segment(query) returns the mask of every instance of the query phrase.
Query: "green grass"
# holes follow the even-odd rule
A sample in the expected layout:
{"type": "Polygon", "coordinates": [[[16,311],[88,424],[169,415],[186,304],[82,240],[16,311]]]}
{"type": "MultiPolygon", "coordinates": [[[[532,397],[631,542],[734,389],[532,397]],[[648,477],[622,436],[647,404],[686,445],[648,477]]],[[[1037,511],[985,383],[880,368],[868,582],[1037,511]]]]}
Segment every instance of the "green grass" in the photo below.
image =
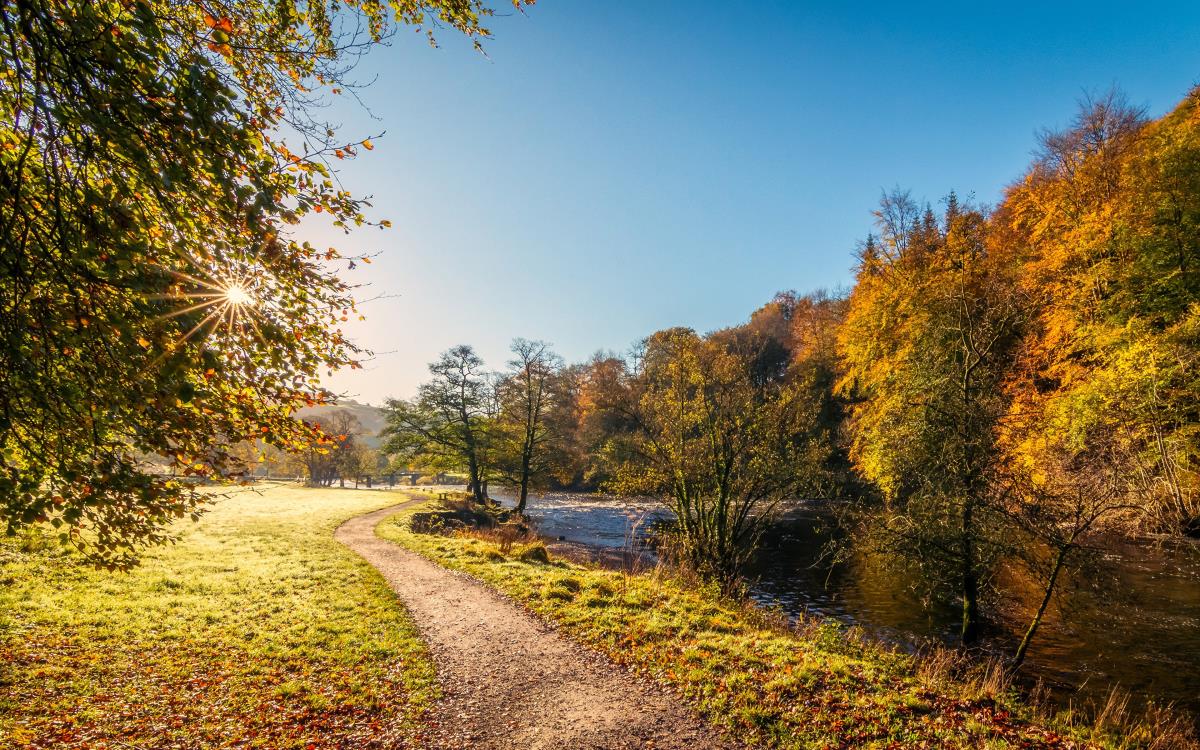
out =
{"type": "Polygon", "coordinates": [[[0,542],[0,748],[352,748],[386,746],[410,733],[436,692],[432,665],[408,617],[382,578],[360,558],[334,540],[331,532],[346,518],[397,502],[396,494],[270,486],[260,493],[238,488],[197,523],[180,522],[178,544],[150,551],[141,566],[129,574],[103,572],[81,566],[77,559],[35,535],[0,542]]]}
{"type": "Polygon", "coordinates": [[[504,553],[498,543],[468,535],[440,536],[411,533],[406,518],[422,506],[381,524],[376,532],[441,564],[471,574],[557,625],[572,637],[603,650],[619,662],[671,686],[710,720],[749,742],[783,748],[868,747],[1053,748],[1111,744],[1111,738],[1038,717],[997,681],[951,678],[947,669],[866,642],[829,621],[813,621],[798,629],[788,628],[775,616],[658,571],[633,575],[554,560],[546,564],[518,545],[504,553]]]}

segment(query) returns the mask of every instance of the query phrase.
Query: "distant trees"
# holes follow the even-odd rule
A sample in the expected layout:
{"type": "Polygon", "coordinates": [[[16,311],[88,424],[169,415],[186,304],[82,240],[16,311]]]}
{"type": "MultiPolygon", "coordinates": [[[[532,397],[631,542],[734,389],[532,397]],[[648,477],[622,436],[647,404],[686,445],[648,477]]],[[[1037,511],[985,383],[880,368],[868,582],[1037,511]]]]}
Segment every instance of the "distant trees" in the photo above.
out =
{"type": "Polygon", "coordinates": [[[469,490],[478,502],[486,501],[489,481],[498,480],[512,486],[517,494],[517,512],[524,512],[530,489],[545,486],[556,472],[570,471],[568,438],[557,439],[564,427],[574,422],[569,382],[564,378],[562,361],[545,342],[516,339],[511,346],[514,357],[504,373],[487,372],[482,359],[468,346],[455,346],[429,367],[433,379],[420,386],[416,400],[388,400],[383,450],[386,455],[423,467],[467,473],[469,490]]]}
{"type": "Polygon", "coordinates": [[[793,298],[789,315],[788,346],[790,357],[788,378],[799,391],[812,415],[805,438],[805,474],[808,480],[804,496],[812,498],[844,498],[861,496],[868,491],[860,477],[852,469],[846,423],[849,400],[836,387],[845,370],[845,363],[838,349],[838,335],[847,314],[849,303],[847,296],[818,292],[793,298]]]}
{"type": "Polygon", "coordinates": [[[778,300],[775,308],[761,312],[750,327],[730,329],[702,337],[687,329],[672,329],[647,337],[634,361],[600,354],[587,363],[566,368],[544,342],[516,339],[507,371],[490,375],[471,347],[455,347],[429,368],[434,378],[421,386],[414,401],[389,401],[384,451],[392,457],[423,466],[466,471],[474,497],[482,503],[490,478],[513,486],[522,512],[532,489],[558,483],[625,493],[662,495],[677,516],[675,539],[683,559],[699,573],[732,586],[751,552],[774,504],[787,497],[833,491],[830,467],[840,463],[837,425],[827,423],[840,409],[831,407],[833,379],[828,319],[840,317],[843,304],[834,297],[819,296],[802,299],[806,316],[804,366],[792,369],[792,298],[778,300]]]}
{"type": "Polygon", "coordinates": [[[575,398],[574,427],[571,444],[576,466],[574,476],[577,486],[593,489],[611,485],[621,465],[627,458],[624,439],[636,426],[633,416],[632,393],[630,388],[631,374],[626,360],[612,353],[598,353],[588,362],[573,368],[571,372],[575,398]]]}
{"type": "Polygon", "coordinates": [[[266,443],[259,442],[253,447],[258,456],[257,460],[264,475],[270,477],[283,477],[298,478],[306,475],[307,471],[304,464],[304,460],[306,451],[298,453],[290,451],[285,451],[266,443]]]}
{"type": "Polygon", "coordinates": [[[357,477],[361,470],[361,454],[364,448],[357,440],[362,428],[358,419],[348,410],[336,409],[309,421],[322,432],[322,439],[302,454],[303,462],[310,486],[331,486],[335,480],[357,477]]]}

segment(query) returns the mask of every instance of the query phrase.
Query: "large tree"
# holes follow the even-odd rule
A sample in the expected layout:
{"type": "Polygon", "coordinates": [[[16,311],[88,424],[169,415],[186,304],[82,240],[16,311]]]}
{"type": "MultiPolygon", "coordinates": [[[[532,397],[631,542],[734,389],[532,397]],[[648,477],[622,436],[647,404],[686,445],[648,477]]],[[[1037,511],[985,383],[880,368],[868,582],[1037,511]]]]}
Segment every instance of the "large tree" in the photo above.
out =
{"type": "Polygon", "coordinates": [[[560,394],[559,383],[562,361],[545,342],[517,338],[510,347],[514,357],[508,364],[508,369],[497,382],[498,412],[495,427],[495,465],[500,478],[512,485],[517,491],[517,513],[525,512],[530,485],[543,483],[551,474],[558,451],[554,450],[551,413],[560,394]]]}
{"type": "Polygon", "coordinates": [[[839,343],[846,363],[840,388],[851,397],[852,456],[860,472],[878,486],[890,505],[880,536],[892,550],[905,553],[931,573],[930,579],[959,595],[962,608],[961,637],[967,644],[978,637],[981,585],[1003,537],[995,532],[1000,516],[994,479],[1000,460],[996,432],[1008,406],[1003,387],[1028,309],[1017,283],[1013,258],[989,249],[986,217],[979,211],[962,209],[951,194],[942,223],[929,210],[919,211],[907,194],[886,195],[878,213],[883,236],[866,244],[839,343]]]}
{"type": "Polygon", "coordinates": [[[429,365],[431,380],[421,385],[416,398],[410,401],[389,399],[386,406],[387,425],[381,433],[386,454],[431,468],[465,471],[468,477],[468,489],[479,503],[486,500],[487,462],[491,409],[493,401],[492,384],[483,367],[484,363],[470,346],[461,345],[444,352],[439,360],[429,365]]]}
{"type": "Polygon", "coordinates": [[[336,326],[355,306],[338,274],[338,252],[299,240],[293,227],[318,213],[343,229],[369,223],[358,201],[338,183],[330,164],[373,147],[369,140],[346,141],[313,113],[347,86],[343,79],[357,56],[401,25],[427,26],[436,21],[478,40],[487,34],[479,20],[489,12],[481,0],[401,0],[358,2],[231,0],[2,0],[0,33],[0,338],[0,521],[10,534],[29,523],[48,522],[97,562],[112,567],[132,565],[140,545],[161,541],[174,518],[196,512],[204,498],[191,484],[148,469],[141,456],[164,456],[178,474],[214,477],[237,475],[245,468],[225,446],[253,436],[295,450],[318,436],[289,415],[298,406],[326,401],[318,373],[354,363],[355,351],[336,326]]]}
{"type": "Polygon", "coordinates": [[[758,370],[759,357],[730,349],[718,338],[704,339],[688,328],[660,331],[646,340],[637,375],[627,382],[627,395],[615,397],[606,407],[619,413],[629,432],[618,433],[622,457],[612,487],[624,493],[662,497],[676,517],[675,537],[682,560],[699,573],[728,587],[735,586],[771,511],[779,501],[796,496],[808,479],[798,467],[812,415],[798,391],[779,378],[762,379],[758,370]]]}

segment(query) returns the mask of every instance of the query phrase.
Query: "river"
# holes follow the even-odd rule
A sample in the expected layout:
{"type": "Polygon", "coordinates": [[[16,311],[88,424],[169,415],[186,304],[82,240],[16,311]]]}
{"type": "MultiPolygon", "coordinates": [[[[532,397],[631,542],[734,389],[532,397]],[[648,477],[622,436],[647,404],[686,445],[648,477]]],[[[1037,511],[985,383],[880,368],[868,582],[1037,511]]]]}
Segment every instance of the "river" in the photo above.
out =
{"type": "MultiPolygon", "coordinates": [[[[1200,717],[1200,556],[1195,549],[1122,544],[1094,560],[1086,576],[1068,577],[1029,653],[1023,672],[1031,679],[1041,679],[1060,703],[1102,702],[1113,686],[1129,693],[1136,703],[1172,703],[1200,717]]],[[[813,613],[837,619],[905,649],[932,639],[952,643],[959,615],[956,606],[923,599],[909,586],[903,574],[858,554],[831,568],[820,554],[835,525],[821,507],[799,504],[788,510],[767,539],[754,567],[752,596],[761,603],[777,606],[791,615],[813,613]]],[[[576,493],[550,493],[529,497],[528,512],[543,535],[598,547],[639,548],[651,523],[672,517],[659,503],[576,493]]],[[[1011,649],[1026,625],[1038,592],[1015,571],[1009,571],[1003,588],[1017,593],[994,608],[1002,614],[989,626],[988,639],[998,649],[1011,649]]],[[[493,494],[508,507],[514,504],[512,496],[502,491],[493,494]]]]}

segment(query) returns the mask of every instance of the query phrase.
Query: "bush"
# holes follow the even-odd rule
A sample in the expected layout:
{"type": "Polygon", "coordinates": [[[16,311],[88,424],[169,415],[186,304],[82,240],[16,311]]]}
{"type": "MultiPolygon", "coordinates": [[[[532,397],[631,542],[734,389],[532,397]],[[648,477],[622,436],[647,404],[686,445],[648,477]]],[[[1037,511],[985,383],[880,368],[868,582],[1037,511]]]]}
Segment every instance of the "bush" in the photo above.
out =
{"type": "Polygon", "coordinates": [[[498,533],[498,529],[505,532],[495,538],[502,542],[506,535],[509,539],[509,544],[527,529],[506,523],[510,514],[496,506],[480,505],[469,500],[455,498],[442,501],[440,510],[418,512],[411,516],[410,527],[415,533],[444,534],[456,531],[473,532],[485,531],[488,536],[480,538],[490,538],[498,533]],[[503,530],[512,527],[508,532],[503,530]]]}
{"type": "Polygon", "coordinates": [[[545,546],[542,542],[535,542],[522,548],[517,555],[517,559],[523,562],[534,564],[550,564],[550,559],[549,554],[545,546]]]}

